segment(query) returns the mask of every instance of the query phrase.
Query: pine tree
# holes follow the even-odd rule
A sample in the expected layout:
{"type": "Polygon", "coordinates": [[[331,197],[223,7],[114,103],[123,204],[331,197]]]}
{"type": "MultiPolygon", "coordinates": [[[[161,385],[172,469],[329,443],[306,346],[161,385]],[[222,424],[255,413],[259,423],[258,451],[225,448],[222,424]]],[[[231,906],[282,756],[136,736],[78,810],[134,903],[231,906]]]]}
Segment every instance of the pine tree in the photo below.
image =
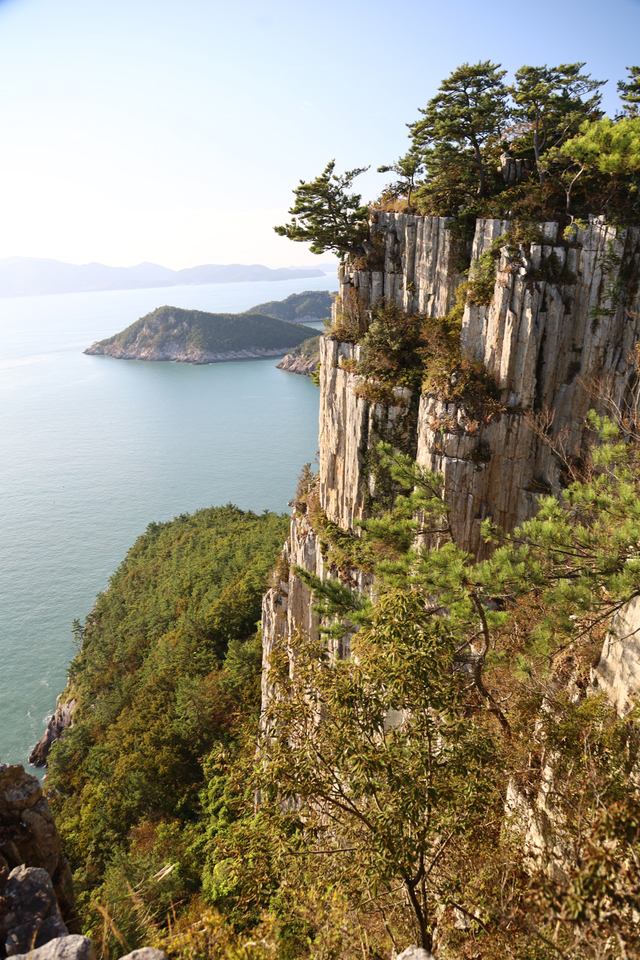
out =
{"type": "Polygon", "coordinates": [[[309,242],[311,252],[321,254],[328,250],[345,255],[361,252],[361,243],[368,235],[368,207],[361,205],[361,195],[349,193],[354,179],[369,168],[357,168],[340,175],[334,173],[335,159],[327,164],[322,174],[311,182],[300,181],[300,185],[294,189],[296,200],[289,212],[294,217],[289,224],[273,227],[276,233],[298,242],[309,242]]]}
{"type": "Polygon", "coordinates": [[[543,162],[543,153],[553,147],[559,147],[567,139],[578,132],[579,126],[586,119],[599,119],[601,96],[597,91],[605,81],[590,80],[590,75],[579,73],[585,63],[572,63],[550,68],[546,66],[523,66],[515,74],[516,83],[508,88],[516,106],[512,116],[528,126],[530,131],[517,141],[519,149],[531,144],[541,186],[545,182],[546,168],[543,162]],[[583,99],[589,94],[593,94],[587,100],[583,99]]]}
{"type": "Polygon", "coordinates": [[[506,72],[488,60],[472,65],[466,63],[456,69],[441,85],[436,95],[421,112],[424,118],[410,125],[415,149],[422,152],[430,178],[436,177],[452,165],[476,181],[475,195],[480,200],[487,192],[487,167],[485,149],[488,142],[499,137],[507,119],[507,91],[502,79],[506,72]]]}
{"type": "Polygon", "coordinates": [[[621,99],[623,103],[623,114],[628,117],[637,117],[640,112],[640,66],[632,66],[626,68],[628,72],[628,80],[618,82],[617,87],[621,99]]]}

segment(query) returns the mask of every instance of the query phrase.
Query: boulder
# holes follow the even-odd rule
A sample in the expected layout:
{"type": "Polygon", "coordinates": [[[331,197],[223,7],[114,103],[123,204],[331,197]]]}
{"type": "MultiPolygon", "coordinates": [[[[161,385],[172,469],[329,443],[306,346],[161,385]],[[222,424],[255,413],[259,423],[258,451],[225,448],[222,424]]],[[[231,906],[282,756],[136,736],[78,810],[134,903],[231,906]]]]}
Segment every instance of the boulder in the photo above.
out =
{"type": "Polygon", "coordinates": [[[96,960],[92,942],[88,937],[77,935],[70,935],[55,939],[38,948],[27,953],[14,955],[12,960],[96,960]]]}
{"type": "Polygon", "coordinates": [[[160,950],[149,947],[144,947],[135,950],[125,956],[120,960],[167,960],[167,954],[160,950]]]}
{"type": "Polygon", "coordinates": [[[431,953],[423,948],[419,947],[415,945],[411,945],[400,954],[396,956],[396,960],[436,960],[431,953]]]}
{"type": "Polygon", "coordinates": [[[6,956],[13,956],[27,953],[34,948],[38,948],[54,939],[68,936],[68,931],[62,919],[50,876],[46,870],[22,865],[12,870],[4,887],[3,896],[5,912],[0,921],[0,945],[4,944],[6,956]]]}
{"type": "Polygon", "coordinates": [[[51,879],[62,918],[69,931],[74,934],[80,932],[70,868],[68,862],[61,852],[61,841],[47,800],[42,794],[42,789],[36,777],[26,773],[21,765],[9,765],[0,763],[0,886],[8,880],[9,872],[20,866],[44,870],[51,879]]]}

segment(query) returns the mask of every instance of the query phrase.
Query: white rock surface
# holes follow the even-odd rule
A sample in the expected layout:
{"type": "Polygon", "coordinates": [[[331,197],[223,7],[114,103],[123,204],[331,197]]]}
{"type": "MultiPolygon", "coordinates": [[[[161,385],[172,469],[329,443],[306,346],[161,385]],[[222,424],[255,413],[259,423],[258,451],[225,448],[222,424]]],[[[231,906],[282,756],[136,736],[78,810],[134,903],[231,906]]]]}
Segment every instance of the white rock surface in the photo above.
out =
{"type": "MultiPolygon", "coordinates": [[[[619,402],[629,388],[630,372],[624,361],[640,336],[640,285],[632,281],[640,270],[640,229],[616,230],[595,219],[568,247],[560,238],[557,223],[540,224],[540,240],[514,258],[503,247],[498,262],[491,306],[466,305],[462,327],[462,350],[468,359],[481,362],[499,383],[504,413],[477,419],[461,404],[447,403],[434,394],[412,399],[407,392],[397,388],[398,405],[374,405],[356,394],[360,378],[351,369],[360,357],[360,347],[321,337],[319,480],[320,503],[330,520],[352,531],[376,493],[376,479],[371,467],[371,449],[381,439],[401,436],[403,448],[422,464],[444,475],[444,493],[456,542],[479,559],[487,552],[480,535],[481,521],[488,516],[509,532],[535,513],[540,494],[560,491],[562,464],[542,437],[531,413],[547,411],[549,437],[571,458],[580,458],[588,438],[585,420],[599,382],[619,402]],[[556,284],[548,280],[550,259],[565,271],[556,284]]],[[[342,303],[357,295],[365,308],[384,296],[407,312],[443,316],[452,308],[460,281],[459,247],[444,219],[381,212],[372,226],[372,241],[379,235],[384,257],[370,271],[347,264],[338,269],[342,303]]],[[[308,589],[291,573],[288,582],[266,594],[263,612],[265,663],[274,646],[299,628],[313,633],[316,627],[308,589]]],[[[319,543],[303,517],[293,515],[288,551],[289,561],[321,576],[325,571],[319,543]]],[[[618,685],[617,702],[623,710],[621,693],[640,673],[634,664],[624,668],[630,675],[622,678],[613,643],[603,655],[600,683],[618,685]]],[[[478,220],[472,247],[473,263],[509,228],[509,221],[478,220]]]]}
{"type": "Polygon", "coordinates": [[[598,692],[604,692],[615,707],[620,717],[627,715],[633,708],[640,693],[640,597],[636,597],[614,615],[602,651],[598,664],[591,671],[592,686],[598,692]]]}
{"type": "Polygon", "coordinates": [[[12,960],[96,960],[95,954],[92,942],[88,937],[77,935],[72,935],[51,940],[43,946],[24,954],[15,954],[12,960]]]}
{"type": "Polygon", "coordinates": [[[407,948],[396,956],[395,960],[436,960],[431,953],[423,948],[413,945],[407,948]]]}

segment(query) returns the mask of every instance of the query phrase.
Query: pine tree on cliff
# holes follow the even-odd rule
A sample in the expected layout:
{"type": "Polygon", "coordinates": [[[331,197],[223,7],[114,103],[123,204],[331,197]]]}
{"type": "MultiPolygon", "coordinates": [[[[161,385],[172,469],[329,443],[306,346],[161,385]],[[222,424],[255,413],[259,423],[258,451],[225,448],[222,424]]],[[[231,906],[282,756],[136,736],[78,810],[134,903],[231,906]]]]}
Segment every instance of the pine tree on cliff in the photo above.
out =
{"type": "Polygon", "coordinates": [[[310,251],[318,255],[330,251],[345,255],[359,252],[360,245],[368,233],[368,207],[361,205],[361,195],[348,192],[354,179],[369,168],[357,168],[340,175],[334,173],[335,160],[331,160],[321,175],[309,183],[301,180],[299,186],[294,189],[296,200],[289,213],[294,217],[288,224],[274,227],[276,233],[291,240],[310,243],[310,251]]]}
{"type": "Polygon", "coordinates": [[[440,86],[439,91],[421,112],[424,118],[409,125],[415,146],[422,151],[431,181],[443,174],[448,178],[452,169],[464,170],[467,176],[474,170],[477,184],[476,197],[481,200],[487,193],[487,165],[485,151],[490,140],[498,138],[507,120],[507,90],[502,80],[506,72],[488,60],[472,65],[466,63],[456,69],[440,86]]]}
{"type": "Polygon", "coordinates": [[[602,114],[599,109],[602,95],[596,91],[607,81],[592,81],[589,74],[580,74],[584,61],[550,68],[546,66],[523,66],[515,74],[515,84],[507,88],[516,104],[512,116],[524,126],[525,132],[524,137],[516,142],[518,150],[532,148],[540,183],[544,185],[547,171],[543,159],[545,151],[557,147],[576,134],[584,120],[599,120],[602,114]],[[587,94],[593,94],[588,99],[584,99],[587,94]]]}

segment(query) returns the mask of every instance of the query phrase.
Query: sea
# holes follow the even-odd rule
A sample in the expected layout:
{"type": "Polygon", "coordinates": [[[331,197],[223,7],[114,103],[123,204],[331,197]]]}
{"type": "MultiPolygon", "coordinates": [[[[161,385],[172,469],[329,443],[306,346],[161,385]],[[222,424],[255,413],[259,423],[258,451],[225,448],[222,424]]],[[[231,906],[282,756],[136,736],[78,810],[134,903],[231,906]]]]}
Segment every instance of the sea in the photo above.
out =
{"type": "Polygon", "coordinates": [[[302,280],[220,284],[0,299],[0,762],[26,764],[31,748],[40,738],[66,680],[67,667],[74,654],[72,620],[83,621],[131,545],[149,524],[212,505],[232,503],[245,510],[287,512],[301,467],[317,457],[319,392],[309,378],[276,369],[276,359],[195,366],[181,363],[128,361],[82,354],[86,347],[117,332],[162,304],[215,312],[237,312],[305,290],[337,289],[336,275],[302,280]]]}

